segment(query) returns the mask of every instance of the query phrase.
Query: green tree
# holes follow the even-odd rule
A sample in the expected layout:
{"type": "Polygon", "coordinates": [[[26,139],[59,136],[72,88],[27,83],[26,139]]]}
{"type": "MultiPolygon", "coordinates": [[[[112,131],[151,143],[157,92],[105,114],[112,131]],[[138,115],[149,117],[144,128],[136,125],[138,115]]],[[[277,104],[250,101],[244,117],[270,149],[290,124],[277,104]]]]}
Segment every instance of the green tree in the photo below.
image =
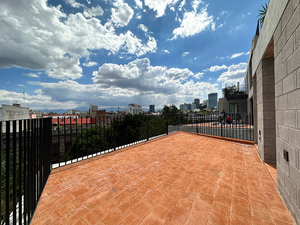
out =
{"type": "Polygon", "coordinates": [[[175,105],[167,106],[165,105],[162,110],[162,116],[165,121],[168,122],[169,125],[177,125],[186,123],[184,116],[181,111],[175,105]]]}
{"type": "MultiPolygon", "coordinates": [[[[1,225],[2,223],[3,225],[7,215],[6,214],[6,195],[8,194],[9,196],[9,212],[12,212],[13,208],[13,181],[14,183],[13,176],[13,151],[14,150],[10,149],[9,154],[9,165],[6,164],[6,157],[8,157],[6,154],[6,149],[2,147],[1,154],[1,214],[1,225]],[[6,185],[7,181],[6,172],[9,168],[9,173],[10,175],[8,181],[9,179],[9,192],[10,193],[6,193],[6,185]]],[[[18,179],[19,175],[19,161],[17,156],[16,159],[16,186],[17,202],[18,200],[18,194],[21,190],[19,190],[19,184],[20,180],[18,179]]],[[[22,190],[25,190],[24,189],[23,183],[22,184],[22,190]]],[[[23,181],[20,181],[24,183],[24,178],[22,177],[23,181]]],[[[22,191],[21,196],[23,193],[22,191]]],[[[1,146],[3,146],[2,143],[1,146]]]]}
{"type": "Polygon", "coordinates": [[[101,126],[94,126],[78,134],[76,140],[72,144],[70,148],[66,151],[66,158],[63,153],[62,156],[61,161],[69,160],[107,150],[116,147],[125,145],[131,143],[146,139],[147,137],[151,137],[166,133],[167,129],[167,124],[166,120],[161,117],[144,115],[143,114],[135,115],[128,114],[123,117],[114,117],[110,123],[109,127],[101,126]]]}
{"type": "Polygon", "coordinates": [[[171,114],[175,114],[180,113],[180,111],[176,106],[172,104],[171,106],[166,106],[165,104],[162,110],[162,115],[171,114]]]}

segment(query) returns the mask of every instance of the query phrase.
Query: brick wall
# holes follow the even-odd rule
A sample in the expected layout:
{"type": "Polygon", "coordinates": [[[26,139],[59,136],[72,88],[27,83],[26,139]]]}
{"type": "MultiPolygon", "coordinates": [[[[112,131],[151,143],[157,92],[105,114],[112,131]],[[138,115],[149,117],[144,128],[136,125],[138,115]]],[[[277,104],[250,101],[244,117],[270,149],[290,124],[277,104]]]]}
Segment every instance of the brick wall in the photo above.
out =
{"type": "Polygon", "coordinates": [[[291,211],[300,225],[300,154],[299,156],[300,148],[300,46],[300,9],[299,0],[290,0],[287,5],[275,31],[274,36],[275,79],[275,96],[276,118],[276,140],[277,162],[277,174],[278,188],[291,211]],[[286,161],[283,156],[283,149],[289,151],[289,161],[286,161]]]}

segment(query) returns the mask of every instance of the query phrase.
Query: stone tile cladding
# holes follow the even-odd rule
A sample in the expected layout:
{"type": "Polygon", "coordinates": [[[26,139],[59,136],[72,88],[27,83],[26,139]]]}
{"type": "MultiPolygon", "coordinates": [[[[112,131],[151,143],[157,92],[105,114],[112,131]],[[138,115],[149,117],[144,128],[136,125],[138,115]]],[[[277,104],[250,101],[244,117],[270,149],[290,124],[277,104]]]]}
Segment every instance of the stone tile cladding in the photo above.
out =
{"type": "Polygon", "coordinates": [[[300,46],[300,9],[299,0],[290,0],[287,5],[281,18],[274,34],[274,47],[275,69],[275,97],[276,119],[276,139],[277,161],[277,185],[290,210],[293,214],[300,225],[300,169],[299,165],[300,139],[300,46]],[[283,149],[289,151],[289,161],[287,162],[283,157],[283,149]]]}

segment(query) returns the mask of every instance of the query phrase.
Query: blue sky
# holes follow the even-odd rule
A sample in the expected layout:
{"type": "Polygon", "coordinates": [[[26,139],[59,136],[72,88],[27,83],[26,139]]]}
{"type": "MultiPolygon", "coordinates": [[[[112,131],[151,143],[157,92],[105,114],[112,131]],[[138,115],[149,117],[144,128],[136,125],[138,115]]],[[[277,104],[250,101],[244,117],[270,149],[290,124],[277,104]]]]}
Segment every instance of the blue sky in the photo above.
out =
{"type": "Polygon", "coordinates": [[[170,104],[191,103],[195,98],[206,99],[209,93],[216,92],[221,96],[222,87],[239,82],[243,83],[251,42],[256,30],[258,9],[267,1],[257,0],[248,1],[242,0],[213,0],[63,0],[1,0],[0,5],[0,25],[1,29],[0,42],[0,104],[10,104],[17,101],[24,105],[23,91],[25,90],[25,106],[34,109],[60,109],[87,108],[91,103],[105,109],[125,108],[130,103],[140,104],[146,109],[153,103],[158,109],[170,104]]]}

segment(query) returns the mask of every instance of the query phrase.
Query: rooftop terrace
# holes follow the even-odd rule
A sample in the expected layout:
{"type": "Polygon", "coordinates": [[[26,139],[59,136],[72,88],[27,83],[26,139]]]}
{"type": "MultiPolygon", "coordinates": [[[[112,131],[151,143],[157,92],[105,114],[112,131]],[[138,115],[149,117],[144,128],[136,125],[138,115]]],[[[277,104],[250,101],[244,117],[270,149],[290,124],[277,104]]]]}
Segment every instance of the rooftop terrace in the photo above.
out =
{"type": "Polygon", "coordinates": [[[274,182],[266,166],[261,162],[254,145],[248,145],[181,132],[173,134],[130,147],[53,170],[49,178],[35,213],[31,224],[131,224],[190,224],[295,224],[294,220],[281,198],[277,190],[274,182]]]}

